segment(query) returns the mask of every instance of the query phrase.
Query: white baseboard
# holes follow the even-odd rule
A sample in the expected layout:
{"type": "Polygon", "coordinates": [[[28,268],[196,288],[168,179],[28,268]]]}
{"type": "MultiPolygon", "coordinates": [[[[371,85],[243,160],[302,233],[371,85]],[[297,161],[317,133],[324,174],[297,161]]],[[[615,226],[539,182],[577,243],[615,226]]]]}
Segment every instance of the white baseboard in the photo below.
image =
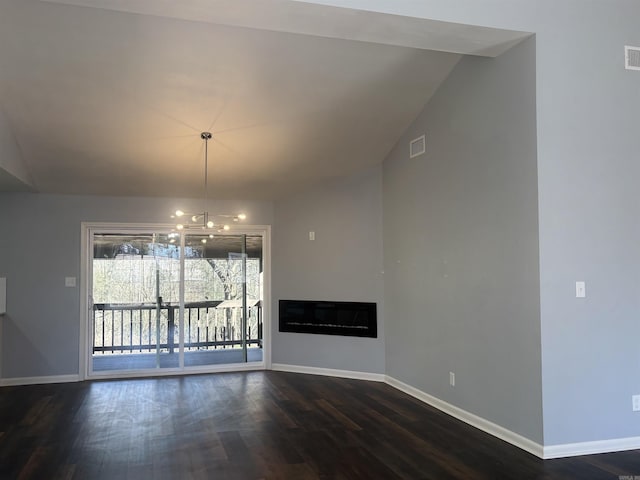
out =
{"type": "Polygon", "coordinates": [[[597,454],[614,452],[640,449],[640,437],[627,437],[625,438],[614,439],[599,441],[582,442],[567,444],[544,446],[544,459],[548,459],[597,454]]]}
{"type": "Polygon", "coordinates": [[[450,415],[468,424],[505,441],[538,457],[543,458],[543,446],[529,439],[485,419],[439,399],[428,394],[418,389],[389,376],[386,376],[386,383],[393,387],[418,399],[449,415],[450,415]]]}
{"type": "Polygon", "coordinates": [[[273,363],[271,366],[271,370],[286,372],[328,376],[335,377],[354,379],[380,382],[384,382],[386,377],[382,374],[345,370],[332,369],[284,364],[273,363]]]}
{"type": "Polygon", "coordinates": [[[34,377],[6,378],[0,379],[0,386],[14,386],[31,385],[44,384],[65,383],[80,382],[80,376],[76,374],[71,375],[64,375],[48,376],[34,377]]]}

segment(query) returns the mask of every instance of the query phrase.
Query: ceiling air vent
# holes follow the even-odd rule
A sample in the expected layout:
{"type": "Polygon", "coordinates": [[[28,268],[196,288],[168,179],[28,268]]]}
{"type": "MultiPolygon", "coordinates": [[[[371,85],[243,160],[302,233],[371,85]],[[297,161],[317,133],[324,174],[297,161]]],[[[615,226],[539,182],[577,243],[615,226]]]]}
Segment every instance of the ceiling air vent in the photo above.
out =
{"type": "Polygon", "coordinates": [[[625,68],[631,70],[640,70],[640,47],[625,46],[625,68]]]}
{"type": "Polygon", "coordinates": [[[411,141],[409,148],[410,154],[410,158],[416,157],[425,153],[426,149],[425,140],[425,135],[423,135],[411,141]]]}

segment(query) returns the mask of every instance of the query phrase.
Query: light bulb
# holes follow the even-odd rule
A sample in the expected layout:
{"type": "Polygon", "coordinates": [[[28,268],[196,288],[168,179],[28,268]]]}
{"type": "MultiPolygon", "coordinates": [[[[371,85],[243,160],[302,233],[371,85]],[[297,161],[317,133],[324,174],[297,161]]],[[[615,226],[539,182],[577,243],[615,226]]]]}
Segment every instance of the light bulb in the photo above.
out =
{"type": "Polygon", "coordinates": [[[214,226],[214,222],[210,220],[207,223],[207,227],[209,228],[213,228],[214,226]]]}
{"type": "Polygon", "coordinates": [[[177,230],[182,230],[184,227],[185,226],[181,224],[177,224],[176,226],[177,230]]]}
{"type": "Polygon", "coordinates": [[[175,215],[176,217],[180,217],[184,215],[184,212],[180,210],[176,210],[175,215]]]}
{"type": "Polygon", "coordinates": [[[230,226],[225,224],[223,227],[224,230],[226,231],[230,230],[230,226]]]}
{"type": "Polygon", "coordinates": [[[191,221],[195,223],[196,221],[197,223],[198,217],[197,215],[196,215],[194,215],[191,217],[191,221]]]}
{"type": "Polygon", "coordinates": [[[207,239],[205,238],[204,238],[200,241],[204,244],[208,243],[207,242],[207,239]]]}
{"type": "Polygon", "coordinates": [[[237,216],[237,218],[241,220],[245,220],[247,218],[246,215],[247,214],[242,213],[237,216]]]}
{"type": "Polygon", "coordinates": [[[215,237],[213,236],[215,235],[211,234],[210,233],[209,238],[213,239],[215,237]]]}

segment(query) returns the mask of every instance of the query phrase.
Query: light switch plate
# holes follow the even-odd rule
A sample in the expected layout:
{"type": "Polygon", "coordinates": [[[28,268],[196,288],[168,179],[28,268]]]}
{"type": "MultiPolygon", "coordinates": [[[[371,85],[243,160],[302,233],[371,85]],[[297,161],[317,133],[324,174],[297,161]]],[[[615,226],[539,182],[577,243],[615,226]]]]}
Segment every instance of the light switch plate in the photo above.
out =
{"type": "Polygon", "coordinates": [[[576,284],[576,298],[585,298],[586,296],[586,283],[583,281],[577,281],[576,284]]]}
{"type": "Polygon", "coordinates": [[[65,287],[76,287],[76,277],[65,277],[65,287]]]}

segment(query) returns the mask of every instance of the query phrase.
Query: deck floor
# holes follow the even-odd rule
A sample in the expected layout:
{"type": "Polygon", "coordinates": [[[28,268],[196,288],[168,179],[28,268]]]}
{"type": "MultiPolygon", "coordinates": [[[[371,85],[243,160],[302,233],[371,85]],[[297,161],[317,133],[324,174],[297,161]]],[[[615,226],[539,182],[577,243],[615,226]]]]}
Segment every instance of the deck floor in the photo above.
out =
{"type": "MultiPolygon", "coordinates": [[[[101,354],[93,356],[93,372],[128,370],[146,370],[158,368],[179,368],[179,353],[175,353],[161,353],[158,359],[155,353],[111,354],[101,354]]],[[[193,366],[216,365],[239,363],[243,363],[242,350],[229,348],[205,351],[185,351],[185,367],[193,366]]],[[[247,350],[248,362],[261,362],[263,358],[263,352],[261,348],[254,347],[247,350]]]]}

